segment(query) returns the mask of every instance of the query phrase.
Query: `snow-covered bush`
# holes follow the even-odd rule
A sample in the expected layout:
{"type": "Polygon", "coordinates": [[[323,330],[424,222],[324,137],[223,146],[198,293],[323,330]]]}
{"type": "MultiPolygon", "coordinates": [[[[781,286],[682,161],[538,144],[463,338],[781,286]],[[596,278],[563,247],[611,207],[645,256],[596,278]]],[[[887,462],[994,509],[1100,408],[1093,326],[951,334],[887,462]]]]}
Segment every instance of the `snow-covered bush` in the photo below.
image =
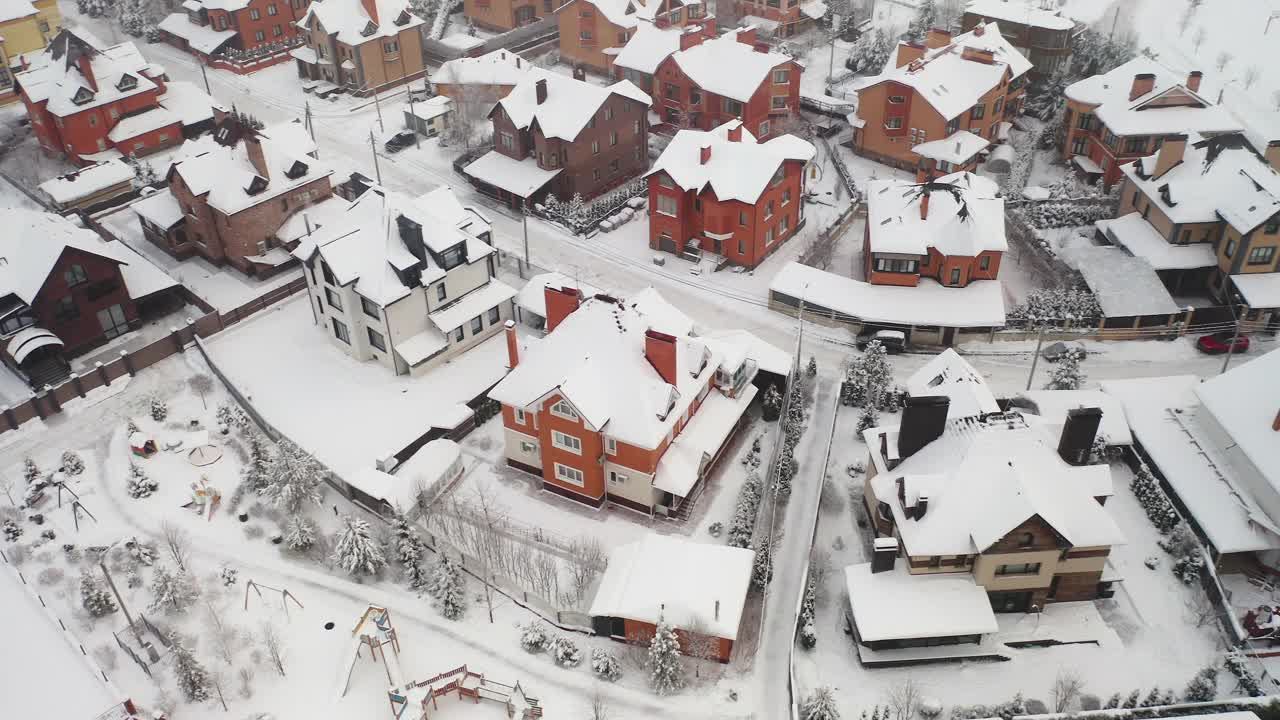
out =
{"type": "Polygon", "coordinates": [[[29,487],[39,482],[42,478],[42,473],[33,459],[29,457],[24,459],[24,466],[23,475],[25,484],[29,487]]]}
{"type": "Polygon", "coordinates": [[[320,504],[323,494],[321,479],[324,469],[312,455],[289,440],[281,440],[268,466],[264,494],[277,506],[289,513],[297,513],[304,503],[320,504]]]}
{"type": "Polygon", "coordinates": [[[150,415],[154,422],[162,422],[166,419],[168,411],[167,401],[159,397],[153,397],[150,402],[150,415]]]}
{"type": "Polygon", "coordinates": [[[713,522],[708,528],[709,535],[716,538],[720,537],[723,532],[724,526],[722,522],[713,522]]]}
{"type": "Polygon", "coordinates": [[[1114,204],[1106,202],[1088,201],[1051,201],[1031,203],[1011,211],[1032,227],[1042,229],[1088,226],[1099,220],[1114,217],[1116,208],[1114,204]]]}
{"type": "Polygon", "coordinates": [[[754,472],[749,472],[740,490],[734,515],[728,530],[727,545],[734,547],[745,548],[750,546],[761,500],[762,488],[762,482],[760,476],[754,472]]]}
{"type": "Polygon", "coordinates": [[[1204,668],[1195,675],[1188,684],[1184,692],[1184,700],[1188,702],[1205,702],[1214,700],[1217,693],[1217,685],[1218,667],[1209,666],[1204,668]]]}
{"type": "Polygon", "coordinates": [[[170,637],[174,664],[173,668],[177,683],[186,700],[193,703],[206,702],[210,697],[210,679],[207,671],[195,656],[182,638],[175,634],[170,637]]]}
{"type": "Polygon", "coordinates": [[[805,720],[840,720],[840,714],[831,687],[823,686],[817,688],[804,702],[801,708],[801,717],[805,720]]]}
{"type": "Polygon", "coordinates": [[[1185,521],[1180,521],[1169,531],[1168,535],[1159,541],[1160,546],[1175,559],[1171,567],[1174,574],[1185,584],[1189,585],[1199,580],[1205,566],[1205,559],[1198,539],[1185,521]]]}
{"type": "Polygon", "coordinates": [[[612,682],[618,680],[622,674],[621,664],[616,656],[602,649],[596,648],[591,651],[591,668],[593,673],[601,678],[612,682]]]}
{"type": "Polygon", "coordinates": [[[126,486],[126,491],[129,496],[136,499],[148,497],[158,489],[158,483],[150,479],[143,469],[134,463],[130,463],[130,471],[126,486]]]}
{"type": "Polygon", "coordinates": [[[103,583],[90,571],[84,571],[81,575],[80,584],[81,602],[83,607],[91,617],[96,618],[103,617],[117,610],[116,602],[109,591],[105,588],[103,583]]]}
{"type": "Polygon", "coordinates": [[[162,34],[157,24],[153,23],[148,23],[144,29],[144,37],[147,43],[158,43],[162,38],[162,34]]]}
{"type": "Polygon", "coordinates": [[[921,699],[918,710],[920,715],[927,720],[931,720],[941,715],[943,707],[941,702],[937,697],[928,696],[921,699]]]}
{"type": "Polygon", "coordinates": [[[649,686],[659,695],[668,695],[677,692],[685,686],[685,673],[680,654],[679,640],[673,628],[660,616],[648,651],[649,686]]]}
{"type": "Polygon", "coordinates": [[[754,549],[755,553],[751,577],[751,585],[754,589],[761,590],[769,583],[772,578],[773,569],[771,556],[772,550],[768,542],[756,542],[754,549]]]}
{"type": "Polygon", "coordinates": [[[79,454],[71,450],[63,451],[61,458],[61,467],[62,471],[69,475],[74,476],[83,473],[85,467],[84,462],[79,454]]]}
{"type": "Polygon", "coordinates": [[[627,205],[629,199],[646,194],[648,190],[647,180],[643,178],[636,178],[604,194],[589,202],[584,201],[580,193],[576,194],[568,201],[562,201],[550,193],[541,207],[541,213],[550,219],[562,223],[574,232],[586,232],[627,205]]]}
{"type": "Polygon", "coordinates": [[[152,566],[158,557],[158,552],[154,545],[140,542],[136,540],[129,540],[124,544],[131,558],[139,564],[147,566],[152,566]]]}
{"type": "Polygon", "coordinates": [[[581,649],[566,635],[557,635],[548,643],[547,650],[553,660],[558,666],[569,668],[576,667],[580,664],[582,657],[581,649]]]}
{"type": "Polygon", "coordinates": [[[1010,701],[994,705],[961,705],[953,706],[951,714],[952,720],[975,720],[981,718],[990,718],[999,717],[1005,720],[1009,720],[1015,716],[1027,714],[1027,704],[1020,691],[1010,701]]]}
{"type": "Polygon", "coordinates": [[[762,404],[762,415],[764,420],[768,422],[776,421],[780,416],[782,405],[782,398],[775,384],[770,384],[763,397],[762,404]]]}
{"type": "Polygon", "coordinates": [[[1049,379],[1044,388],[1048,390],[1078,390],[1083,384],[1085,377],[1080,367],[1083,353],[1078,351],[1067,351],[1060,358],[1051,371],[1049,379]]]}
{"type": "Polygon", "coordinates": [[[332,558],[343,570],[352,575],[362,574],[371,575],[381,570],[386,564],[386,559],[381,546],[373,537],[369,522],[351,515],[344,517],[332,558]]]}
{"type": "Polygon", "coordinates": [[[24,529],[12,519],[6,519],[0,527],[0,532],[2,532],[7,542],[15,542],[23,535],[24,529]]]}
{"type": "Polygon", "coordinates": [[[1238,687],[1248,696],[1257,697],[1264,694],[1249,664],[1248,659],[1239,649],[1233,649],[1227,653],[1224,659],[1224,667],[1236,678],[1238,687]]]}
{"type": "Polygon", "coordinates": [[[244,429],[250,424],[250,420],[247,414],[238,405],[222,404],[217,409],[215,415],[217,423],[222,426],[235,429],[244,429]]]}
{"type": "Polygon", "coordinates": [[[1016,305],[1009,311],[1009,317],[1014,325],[1033,326],[1045,325],[1060,326],[1069,321],[1077,325],[1095,324],[1102,315],[1101,307],[1095,295],[1087,289],[1070,286],[1060,286],[1052,288],[1038,288],[1028,293],[1023,302],[1016,305]]]}
{"type": "Polygon", "coordinates": [[[549,639],[544,625],[537,621],[533,621],[521,626],[520,642],[522,647],[527,653],[541,653],[546,649],[549,639]]]}
{"type": "Polygon", "coordinates": [[[454,620],[459,619],[465,611],[466,605],[465,580],[458,565],[449,559],[444,552],[439,553],[428,584],[428,591],[433,598],[435,607],[447,619],[454,620]]]}
{"type": "Polygon", "coordinates": [[[224,587],[230,587],[235,585],[238,581],[238,571],[234,568],[223,565],[219,571],[219,578],[224,587]]]}
{"type": "Polygon", "coordinates": [[[184,614],[199,597],[199,590],[193,579],[183,570],[170,571],[166,566],[155,566],[150,590],[153,599],[148,610],[154,612],[160,611],[166,614],[184,614]]]}
{"type": "Polygon", "coordinates": [[[37,577],[37,581],[40,585],[47,586],[52,586],[60,584],[63,580],[65,576],[64,572],[61,568],[55,567],[46,567],[40,571],[37,577]]]}
{"type": "Polygon", "coordinates": [[[285,527],[283,542],[290,550],[301,552],[311,548],[314,544],[318,533],[313,522],[303,514],[297,514],[290,518],[285,527]]]}
{"type": "Polygon", "coordinates": [[[1179,517],[1173,505],[1160,487],[1158,482],[1147,465],[1143,463],[1134,474],[1130,487],[1149,518],[1158,530],[1163,534],[1170,533],[1179,521],[1179,517]]]}
{"type": "Polygon", "coordinates": [[[812,378],[816,376],[818,369],[815,357],[811,355],[806,368],[806,373],[807,377],[812,378]]]}
{"type": "Polygon", "coordinates": [[[802,647],[806,649],[811,649],[816,646],[817,640],[814,625],[816,610],[816,592],[817,586],[816,579],[811,575],[806,585],[799,617],[800,626],[799,635],[802,647]]]}

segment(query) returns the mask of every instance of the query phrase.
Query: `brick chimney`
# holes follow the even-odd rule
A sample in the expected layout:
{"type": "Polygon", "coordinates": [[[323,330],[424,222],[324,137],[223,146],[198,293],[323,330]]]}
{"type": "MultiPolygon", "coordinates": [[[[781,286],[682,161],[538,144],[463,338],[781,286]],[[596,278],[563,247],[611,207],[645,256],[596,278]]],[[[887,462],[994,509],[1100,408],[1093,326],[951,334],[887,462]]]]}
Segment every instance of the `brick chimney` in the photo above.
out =
{"type": "Polygon", "coordinates": [[[1204,74],[1200,71],[1191,71],[1186,81],[1186,87],[1193,92],[1199,92],[1201,80],[1204,74]]]}
{"type": "Polygon", "coordinates": [[[1133,100],[1153,91],[1155,80],[1155,75],[1150,73],[1135,74],[1128,100],[1133,100]]]}
{"type": "Polygon", "coordinates": [[[898,43],[895,61],[895,67],[901,67],[918,61],[922,59],[926,48],[922,44],[916,43],[898,43]]]}
{"type": "Polygon", "coordinates": [[[554,288],[548,285],[544,290],[544,298],[546,309],[546,332],[550,333],[567,317],[579,308],[581,299],[579,291],[573,288],[554,288]]]}
{"type": "Polygon", "coordinates": [[[516,326],[514,320],[507,320],[504,325],[506,342],[508,355],[508,369],[514,369],[518,366],[519,360],[519,355],[518,340],[516,332],[516,326]]]}
{"type": "Polygon", "coordinates": [[[1187,139],[1187,135],[1183,134],[1165,136],[1160,149],[1157,154],[1156,165],[1152,178],[1157,179],[1161,177],[1171,169],[1182,162],[1184,156],[1187,139]]]}
{"type": "Polygon", "coordinates": [[[546,79],[542,78],[537,80],[535,84],[536,102],[539,106],[547,100],[548,92],[546,79]]]}
{"type": "Polygon", "coordinates": [[[254,168],[256,173],[265,179],[270,179],[270,172],[267,164],[262,146],[260,137],[256,131],[246,127],[243,139],[248,159],[254,168]]]}
{"type": "Polygon", "coordinates": [[[930,195],[930,191],[925,190],[922,195],[920,201],[920,220],[927,220],[929,207],[930,195]]]}
{"type": "Polygon", "coordinates": [[[969,47],[964,47],[962,51],[962,59],[969,61],[991,65],[995,63],[993,51],[989,50],[969,47]]]}
{"type": "Polygon", "coordinates": [[[679,50],[685,50],[701,44],[706,37],[700,28],[686,27],[681,33],[679,39],[679,50]]]}
{"type": "Polygon", "coordinates": [[[1270,140],[1264,152],[1264,157],[1268,165],[1273,169],[1280,173],[1280,140],[1270,140]]]}
{"type": "Polygon", "coordinates": [[[676,337],[653,330],[647,330],[645,336],[645,357],[658,373],[664,381],[673,386],[677,384],[677,360],[676,337]]]}
{"type": "Polygon", "coordinates": [[[925,45],[927,49],[935,49],[947,46],[951,43],[952,36],[950,32],[939,28],[932,28],[927,31],[925,39],[925,45]]]}
{"type": "Polygon", "coordinates": [[[700,147],[700,164],[703,165],[707,164],[711,160],[712,154],[712,147],[710,146],[700,147]]]}
{"type": "Polygon", "coordinates": [[[376,0],[361,0],[361,3],[366,12],[375,24],[379,23],[379,19],[376,4],[376,0]]]}
{"type": "Polygon", "coordinates": [[[731,142],[741,142],[742,138],[742,126],[740,121],[735,126],[729,129],[727,133],[727,139],[731,142]]]}
{"type": "Polygon", "coordinates": [[[92,65],[90,53],[86,51],[81,51],[76,58],[77,67],[92,91],[98,92],[98,86],[92,65]]]}
{"type": "Polygon", "coordinates": [[[737,41],[745,44],[754,46],[758,40],[756,27],[752,26],[751,27],[741,28],[737,30],[736,37],[737,41]]]}

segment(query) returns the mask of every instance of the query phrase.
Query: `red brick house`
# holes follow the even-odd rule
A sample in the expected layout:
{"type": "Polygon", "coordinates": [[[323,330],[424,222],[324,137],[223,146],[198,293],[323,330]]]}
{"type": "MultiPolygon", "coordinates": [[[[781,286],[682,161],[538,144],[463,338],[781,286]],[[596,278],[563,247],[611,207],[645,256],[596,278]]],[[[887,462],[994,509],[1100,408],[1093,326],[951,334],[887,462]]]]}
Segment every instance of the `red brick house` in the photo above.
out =
{"type": "Polygon", "coordinates": [[[864,270],[867,282],[883,285],[916,286],[923,275],[949,287],[964,287],[974,280],[997,280],[1003,253],[1007,250],[1004,219],[1004,202],[994,181],[968,172],[959,172],[921,183],[897,180],[881,180],[868,183],[866,192],[868,212],[864,235],[864,270]]]}
{"type": "Polygon", "coordinates": [[[147,63],[132,41],[113,46],[99,46],[96,39],[63,29],[43,52],[33,57],[30,69],[16,75],[22,99],[42,148],[49,154],[65,156],[81,166],[125,155],[143,155],[183,142],[182,117],[162,107],[159,99],[166,91],[166,79],[161,70],[147,63]]]}
{"type": "Polygon", "coordinates": [[[642,28],[677,28],[708,21],[708,15],[701,1],[663,0],[568,0],[556,10],[560,31],[560,57],[578,67],[585,67],[600,73],[608,72],[612,61],[620,49],[642,28]]]}
{"type": "MultiPolygon", "coordinates": [[[[299,33],[295,23],[303,17],[311,0],[188,0],[181,5],[185,12],[170,14],[157,25],[168,42],[205,60],[219,51],[264,52],[294,44],[299,33]]],[[[290,59],[286,54],[281,61],[290,59]]]]}
{"type": "Polygon", "coordinates": [[[732,9],[725,17],[739,17],[742,24],[754,24],[770,35],[780,38],[790,37],[809,28],[814,21],[823,17],[826,11],[826,4],[818,0],[734,0],[729,4],[732,9]]]}
{"type": "Polygon", "coordinates": [[[706,253],[744,267],[754,267],[803,226],[804,169],[815,154],[813,145],[793,135],[782,135],[760,143],[735,119],[711,131],[683,130],[678,132],[649,173],[650,248],[698,259],[706,253]]]}
{"type": "Polygon", "coordinates": [[[705,39],[704,33],[688,33],[680,39],[691,46],[674,53],[660,63],[655,74],[654,87],[660,91],[653,96],[653,109],[664,122],[682,128],[709,130],[733,119],[740,119],[749,131],[761,140],[786,131],[786,125],[798,114],[802,65],[788,56],[770,50],[768,45],[757,41],[755,28],[733,30],[716,39],[705,39]]]}

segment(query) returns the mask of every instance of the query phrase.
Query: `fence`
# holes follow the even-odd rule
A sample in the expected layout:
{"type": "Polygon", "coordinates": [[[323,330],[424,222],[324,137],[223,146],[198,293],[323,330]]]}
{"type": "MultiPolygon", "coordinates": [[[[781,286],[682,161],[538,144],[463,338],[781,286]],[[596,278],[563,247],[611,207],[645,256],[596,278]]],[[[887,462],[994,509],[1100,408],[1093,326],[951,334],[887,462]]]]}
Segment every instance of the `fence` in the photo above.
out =
{"type": "Polygon", "coordinates": [[[831,158],[832,163],[840,177],[845,188],[853,202],[857,204],[859,200],[859,194],[856,183],[849,169],[838,152],[832,150],[832,146],[826,138],[819,134],[818,138],[822,145],[827,156],[831,158]]]}

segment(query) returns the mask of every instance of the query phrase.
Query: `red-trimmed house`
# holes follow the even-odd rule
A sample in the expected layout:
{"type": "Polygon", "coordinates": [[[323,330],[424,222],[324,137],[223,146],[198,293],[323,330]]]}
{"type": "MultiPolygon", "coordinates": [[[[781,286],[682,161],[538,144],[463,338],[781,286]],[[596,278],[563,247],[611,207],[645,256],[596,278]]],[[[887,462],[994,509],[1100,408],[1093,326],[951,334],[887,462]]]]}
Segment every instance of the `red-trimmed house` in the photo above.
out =
{"type": "Polygon", "coordinates": [[[709,132],[681,129],[665,150],[649,173],[650,248],[700,260],[705,252],[737,265],[755,267],[803,226],[804,169],[816,154],[812,144],[792,135],[780,135],[760,143],[735,119],[709,132]]]}
{"type": "Polygon", "coordinates": [[[159,100],[166,90],[164,73],[146,61],[132,42],[100,47],[97,40],[63,29],[45,50],[32,58],[31,68],[16,75],[21,95],[39,142],[46,153],[65,156],[80,166],[125,155],[143,155],[183,142],[183,118],[161,106],[159,100]]]}
{"type": "Polygon", "coordinates": [[[799,112],[800,77],[804,67],[791,57],[772,51],[767,43],[758,42],[755,28],[743,28],[730,31],[718,38],[706,39],[704,33],[690,32],[679,39],[690,47],[676,51],[659,64],[654,75],[653,109],[664,123],[680,128],[709,130],[733,119],[740,119],[756,138],[765,139],[782,133],[799,112]]]}
{"type": "MultiPolygon", "coordinates": [[[[259,52],[265,53],[273,49],[281,50],[295,43],[299,33],[295,23],[303,17],[311,0],[187,0],[181,4],[185,12],[170,14],[159,23],[159,28],[168,42],[205,60],[219,51],[259,52]]],[[[281,52],[281,62],[292,58],[281,52]]]]}
{"type": "Polygon", "coordinates": [[[868,282],[881,285],[916,286],[923,275],[949,287],[964,287],[974,280],[997,280],[1003,252],[1007,250],[1004,217],[1004,202],[994,181],[968,172],[960,172],[923,182],[884,180],[869,182],[866,191],[868,214],[864,236],[864,272],[868,282]]]}

